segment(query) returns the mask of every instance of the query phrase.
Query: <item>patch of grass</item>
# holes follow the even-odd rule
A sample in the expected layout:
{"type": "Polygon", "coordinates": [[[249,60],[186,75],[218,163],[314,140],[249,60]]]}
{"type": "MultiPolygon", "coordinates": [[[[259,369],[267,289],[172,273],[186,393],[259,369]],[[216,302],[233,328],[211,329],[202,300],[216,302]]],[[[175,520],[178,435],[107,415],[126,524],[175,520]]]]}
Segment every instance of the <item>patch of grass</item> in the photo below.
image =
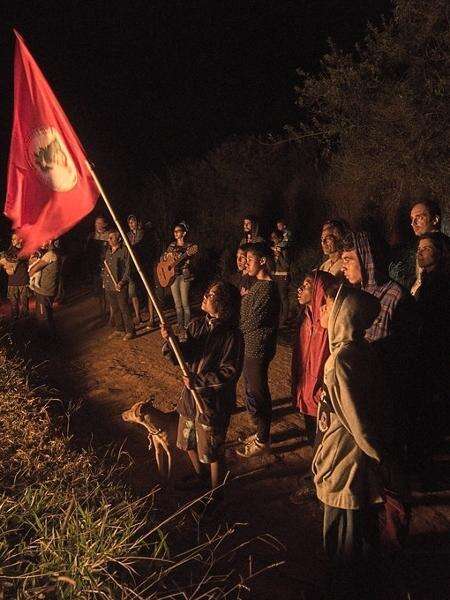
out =
{"type": "MultiPolygon", "coordinates": [[[[33,388],[33,368],[7,350],[5,344],[0,349],[0,424],[2,439],[0,454],[0,592],[4,598],[102,598],[107,599],[132,598],[212,600],[222,598],[240,598],[259,571],[248,568],[241,574],[235,564],[249,564],[250,547],[255,541],[234,542],[236,526],[219,528],[212,533],[198,532],[195,543],[185,541],[182,550],[172,548],[169,541],[192,506],[187,505],[163,520],[155,507],[156,489],[143,498],[136,498],[121,482],[121,470],[128,468],[126,456],[120,449],[110,449],[101,459],[94,451],[75,449],[61,419],[56,423],[49,409],[56,401],[43,386],[33,388]]],[[[279,544],[266,535],[258,539],[279,551],[279,544]]]]}

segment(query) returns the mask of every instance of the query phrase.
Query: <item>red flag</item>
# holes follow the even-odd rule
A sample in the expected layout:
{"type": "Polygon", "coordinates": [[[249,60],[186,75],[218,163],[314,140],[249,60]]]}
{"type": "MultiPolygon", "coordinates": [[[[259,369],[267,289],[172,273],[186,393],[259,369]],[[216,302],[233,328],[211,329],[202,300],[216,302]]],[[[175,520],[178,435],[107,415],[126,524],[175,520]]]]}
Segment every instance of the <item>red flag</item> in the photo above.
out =
{"type": "Polygon", "coordinates": [[[12,220],[13,227],[24,239],[23,253],[28,255],[48,240],[56,238],[70,229],[93,209],[99,194],[88,167],[84,149],[42,73],[27,48],[21,36],[15,30],[16,40],[14,70],[14,116],[8,170],[7,193],[4,214],[12,220]]]}

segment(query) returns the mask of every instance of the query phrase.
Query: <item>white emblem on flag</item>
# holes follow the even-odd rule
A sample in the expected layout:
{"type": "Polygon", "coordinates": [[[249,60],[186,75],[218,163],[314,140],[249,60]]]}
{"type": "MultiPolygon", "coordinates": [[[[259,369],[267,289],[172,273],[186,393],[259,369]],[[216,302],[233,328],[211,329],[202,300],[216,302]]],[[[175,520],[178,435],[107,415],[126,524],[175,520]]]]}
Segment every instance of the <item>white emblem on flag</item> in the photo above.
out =
{"type": "Polygon", "coordinates": [[[30,135],[27,141],[27,153],[28,161],[44,184],[51,189],[58,192],[67,192],[74,188],[77,182],[77,171],[73,160],[58,131],[52,127],[43,127],[34,130],[30,135]]]}

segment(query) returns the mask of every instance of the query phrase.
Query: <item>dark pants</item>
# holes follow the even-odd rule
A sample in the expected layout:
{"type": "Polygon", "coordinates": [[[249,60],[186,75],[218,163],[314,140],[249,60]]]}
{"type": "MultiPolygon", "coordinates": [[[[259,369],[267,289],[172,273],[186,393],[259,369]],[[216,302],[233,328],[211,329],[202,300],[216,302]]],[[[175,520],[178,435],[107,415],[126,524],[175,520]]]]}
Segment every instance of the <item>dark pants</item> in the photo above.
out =
{"type": "Polygon", "coordinates": [[[128,295],[127,286],[124,286],[120,292],[110,291],[107,292],[107,297],[112,310],[115,327],[117,331],[126,331],[126,333],[134,333],[134,329],[130,309],[128,303],[128,295]]]}
{"type": "Polygon", "coordinates": [[[29,304],[29,289],[27,285],[9,285],[7,292],[7,297],[11,304],[11,310],[13,318],[28,316],[29,310],[28,306],[29,304]]]}
{"type": "Polygon", "coordinates": [[[341,509],[324,505],[323,538],[325,551],[331,563],[331,567],[328,597],[333,599],[380,598],[376,590],[375,566],[379,562],[376,553],[378,546],[378,511],[374,506],[359,510],[341,509]]]}
{"type": "Polygon", "coordinates": [[[109,316],[108,311],[106,293],[103,287],[103,280],[101,274],[96,274],[92,274],[92,288],[94,295],[98,298],[100,310],[100,314],[101,318],[106,318],[109,316]]]}
{"type": "Polygon", "coordinates": [[[289,288],[290,280],[289,275],[274,275],[273,277],[277,285],[279,295],[280,299],[280,307],[279,326],[281,327],[285,324],[289,317],[289,288]]]}
{"type": "Polygon", "coordinates": [[[48,325],[48,329],[51,334],[55,334],[55,328],[53,314],[53,306],[54,296],[46,296],[36,293],[36,304],[39,311],[39,317],[44,319],[48,325]]]}
{"type": "Polygon", "coordinates": [[[317,422],[317,418],[311,415],[305,414],[302,416],[304,417],[306,434],[309,445],[314,448],[316,434],[317,422]]]}
{"type": "Polygon", "coordinates": [[[273,356],[261,358],[245,357],[244,362],[243,372],[245,384],[246,400],[246,408],[251,418],[257,429],[257,437],[260,442],[265,443],[269,441],[272,412],[272,402],[268,382],[268,368],[273,356]]]}
{"type": "Polygon", "coordinates": [[[348,564],[354,564],[370,559],[378,548],[379,540],[378,509],[376,505],[363,509],[355,510],[335,508],[324,504],[323,540],[325,552],[331,561],[341,565],[348,564]]]}

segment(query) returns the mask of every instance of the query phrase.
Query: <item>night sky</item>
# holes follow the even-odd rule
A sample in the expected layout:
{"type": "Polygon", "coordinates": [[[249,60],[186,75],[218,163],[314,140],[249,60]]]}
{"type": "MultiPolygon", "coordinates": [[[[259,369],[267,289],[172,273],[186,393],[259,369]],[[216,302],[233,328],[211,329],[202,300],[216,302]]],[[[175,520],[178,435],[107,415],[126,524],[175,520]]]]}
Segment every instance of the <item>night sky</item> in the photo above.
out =
{"type": "Polygon", "coordinates": [[[163,166],[184,158],[200,156],[233,134],[258,133],[281,130],[282,125],[298,120],[294,99],[294,87],[298,81],[296,71],[297,67],[316,72],[330,37],[342,48],[349,49],[363,37],[367,21],[379,23],[383,15],[390,15],[390,4],[387,0],[343,1],[331,0],[263,1],[178,1],[174,0],[120,3],[87,1],[82,2],[15,0],[0,13],[2,102],[1,107],[1,156],[2,196],[4,200],[5,172],[10,140],[12,104],[13,26],[20,32],[70,119],[106,187],[124,192],[146,171],[158,171],[163,166]]]}

